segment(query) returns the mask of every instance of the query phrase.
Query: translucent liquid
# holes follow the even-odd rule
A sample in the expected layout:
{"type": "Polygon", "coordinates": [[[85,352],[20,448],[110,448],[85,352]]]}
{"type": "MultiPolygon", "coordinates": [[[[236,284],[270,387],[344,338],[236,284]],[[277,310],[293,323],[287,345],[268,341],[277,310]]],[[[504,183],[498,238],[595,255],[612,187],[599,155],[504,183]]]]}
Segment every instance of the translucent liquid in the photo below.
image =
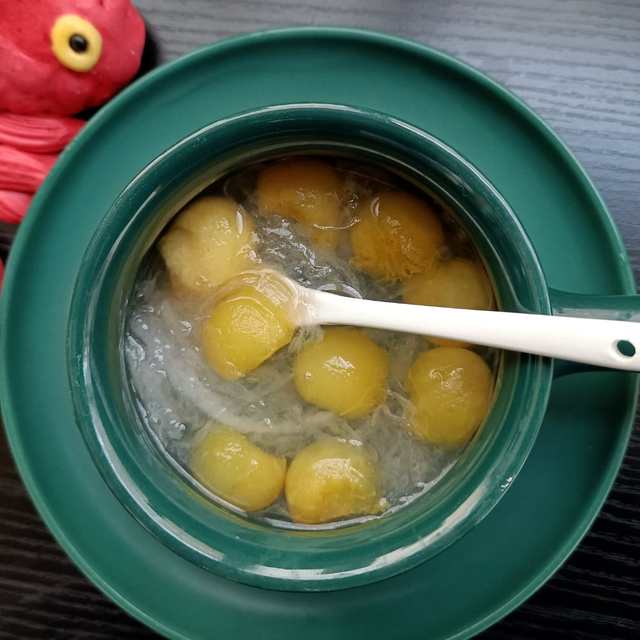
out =
{"type": "MultiPolygon", "coordinates": [[[[193,449],[202,439],[205,426],[215,421],[239,432],[264,451],[291,460],[302,448],[327,436],[364,444],[377,471],[382,505],[371,518],[394,510],[430,489],[456,460],[464,446],[442,447],[416,437],[411,422],[417,411],[408,394],[406,382],[409,369],[420,353],[437,346],[425,337],[366,329],[366,334],[389,354],[389,371],[382,403],[366,415],[346,418],[304,401],[296,389],[293,378],[294,360],[303,347],[323,334],[321,327],[296,331],[293,340],[256,369],[233,381],[217,375],[202,355],[200,328],[210,311],[212,296],[178,295],[156,250],[152,250],[139,274],[128,308],[125,339],[125,352],[128,374],[139,415],[166,453],[188,473],[193,449]]],[[[389,189],[413,190],[398,178],[376,168],[356,165],[345,160],[325,160],[340,175],[339,214],[329,226],[261,211],[256,191],[257,177],[265,165],[248,167],[207,188],[207,193],[229,196],[244,207],[254,226],[256,256],[261,265],[276,269],[304,286],[370,299],[401,301],[407,280],[381,279],[357,268],[350,239],[351,228],[359,222],[362,203],[389,189]],[[322,233],[330,231],[329,241],[322,233]]],[[[413,191],[440,217],[445,238],[438,257],[447,264],[453,259],[478,260],[465,233],[448,209],[429,195],[413,191]]],[[[281,495],[270,507],[251,515],[281,526],[301,526],[291,522],[285,498],[281,495]]],[[[495,374],[497,359],[496,351],[474,348],[495,374]]]]}

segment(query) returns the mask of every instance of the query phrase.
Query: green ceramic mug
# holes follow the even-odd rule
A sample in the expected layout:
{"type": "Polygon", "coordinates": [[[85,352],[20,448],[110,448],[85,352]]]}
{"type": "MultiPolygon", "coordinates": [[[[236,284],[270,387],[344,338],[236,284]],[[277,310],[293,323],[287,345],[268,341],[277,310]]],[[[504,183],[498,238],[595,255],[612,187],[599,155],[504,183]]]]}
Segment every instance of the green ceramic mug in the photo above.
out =
{"type": "Polygon", "coordinates": [[[580,296],[549,291],[533,246],[509,205],[481,173],[452,149],[424,131],[386,115],[340,105],[300,104],[268,107],[215,122],[178,142],[148,165],[117,198],[87,248],[75,287],[69,323],[67,356],[77,422],[106,483],[131,513],[170,548],[193,562],[223,576],[262,587],[291,590],[329,590],[364,584],[401,572],[443,550],[487,515],[512,483],[531,450],[544,415],[554,373],[553,360],[525,354],[504,353],[500,363],[495,401],[486,422],[450,471],[431,491],[394,513],[342,528],[311,527],[300,529],[275,528],[211,502],[196,490],[183,470],[163,455],[152,435],[140,421],[128,383],[122,347],[125,307],[143,258],[171,217],[203,188],[242,165],[283,155],[313,152],[352,157],[384,166],[420,187],[426,187],[451,205],[477,246],[494,283],[501,309],[539,313],[578,313],[587,308],[592,315],[629,319],[638,305],[635,298],[580,296]]]}

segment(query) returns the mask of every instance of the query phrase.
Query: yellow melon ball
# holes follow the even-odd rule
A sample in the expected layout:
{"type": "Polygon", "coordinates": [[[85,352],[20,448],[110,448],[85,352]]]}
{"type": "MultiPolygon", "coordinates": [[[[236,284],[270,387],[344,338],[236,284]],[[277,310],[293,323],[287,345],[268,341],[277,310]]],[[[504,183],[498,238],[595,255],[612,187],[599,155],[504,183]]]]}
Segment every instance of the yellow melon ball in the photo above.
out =
{"type": "Polygon", "coordinates": [[[322,160],[311,158],[293,158],[268,165],[259,173],[256,192],[259,211],[264,214],[277,214],[303,224],[312,240],[320,245],[331,248],[336,246],[339,235],[335,228],[340,225],[341,218],[341,200],[342,182],[339,175],[332,166],[322,160]]]}
{"type": "Polygon", "coordinates": [[[347,418],[355,418],[363,416],[370,412],[384,400],[389,369],[389,357],[386,351],[379,346],[363,332],[356,329],[343,327],[325,328],[323,337],[320,341],[306,345],[297,355],[294,365],[294,382],[299,393],[304,400],[321,408],[327,409],[347,418]]]}
{"type": "MultiPolygon", "coordinates": [[[[422,274],[416,275],[405,282],[403,293],[404,301],[411,304],[482,310],[489,310],[493,308],[493,291],[487,275],[483,267],[479,262],[461,258],[457,258],[446,262],[438,262],[433,268],[422,274]]],[[[433,337],[431,341],[442,346],[466,346],[466,344],[458,341],[433,337]]]]}
{"type": "Polygon", "coordinates": [[[429,269],[437,258],[444,241],[443,229],[437,215],[426,202],[408,193],[388,191],[364,202],[358,209],[359,222],[352,228],[350,235],[354,266],[377,278],[384,280],[405,279],[415,274],[422,273],[429,269]]]}
{"type": "Polygon", "coordinates": [[[419,437],[434,444],[450,447],[460,446],[469,440],[488,413],[492,394],[492,372],[482,358],[472,351],[460,348],[439,347],[432,350],[421,353],[410,368],[407,381],[407,387],[416,411],[413,422],[413,429],[419,437]]]}
{"type": "Polygon", "coordinates": [[[203,323],[201,334],[201,342],[204,355],[210,366],[222,377],[229,380],[238,379],[253,370],[291,341],[295,330],[290,318],[292,292],[277,276],[266,271],[244,274],[223,287],[211,314],[203,323]]]}
{"type": "Polygon", "coordinates": [[[380,513],[384,507],[384,501],[380,495],[378,473],[375,464],[363,446],[333,438],[319,440],[303,449],[297,454],[291,463],[285,480],[285,494],[290,515],[294,521],[309,524],[323,523],[350,516],[365,515],[380,513]]]}
{"type": "Polygon", "coordinates": [[[286,467],[286,460],[268,453],[255,445],[246,437],[240,433],[224,426],[218,425],[212,427],[193,449],[190,461],[190,467],[195,477],[209,489],[232,504],[250,512],[264,509],[273,503],[280,495],[284,486],[286,467]]]}
{"type": "Polygon", "coordinates": [[[172,285],[178,292],[194,294],[206,293],[235,274],[252,266],[257,261],[254,249],[257,238],[252,220],[240,205],[227,197],[201,196],[187,204],[170,226],[168,232],[159,240],[158,247],[166,265],[172,285]]]}

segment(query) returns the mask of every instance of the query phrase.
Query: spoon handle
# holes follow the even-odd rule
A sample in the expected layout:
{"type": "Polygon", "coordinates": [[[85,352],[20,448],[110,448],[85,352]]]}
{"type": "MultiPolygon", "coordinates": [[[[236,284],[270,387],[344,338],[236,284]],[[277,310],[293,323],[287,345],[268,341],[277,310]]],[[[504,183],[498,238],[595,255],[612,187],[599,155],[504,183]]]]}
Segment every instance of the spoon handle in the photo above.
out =
{"type": "Polygon", "coordinates": [[[374,301],[351,298],[316,290],[304,289],[304,301],[306,312],[302,324],[338,324],[385,329],[463,341],[475,344],[569,360],[604,367],[640,372],[640,323],[631,322],[492,311],[481,311],[374,301]]]}

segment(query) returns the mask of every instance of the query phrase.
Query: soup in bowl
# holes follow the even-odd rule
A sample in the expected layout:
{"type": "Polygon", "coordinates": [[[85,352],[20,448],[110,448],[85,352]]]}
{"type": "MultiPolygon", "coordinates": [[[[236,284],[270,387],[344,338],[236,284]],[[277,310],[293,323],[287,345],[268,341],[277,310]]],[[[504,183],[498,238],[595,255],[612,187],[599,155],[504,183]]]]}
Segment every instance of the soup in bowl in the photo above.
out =
{"type": "Polygon", "coordinates": [[[492,286],[473,245],[444,203],[375,168],[332,157],[297,155],[243,168],[208,187],[180,211],[148,255],[130,299],[125,332],[125,360],[140,417],[164,450],[204,490],[244,511],[275,524],[348,524],[356,517],[379,516],[408,503],[432,487],[451,466],[489,413],[499,356],[492,350],[441,339],[347,327],[295,327],[293,294],[278,276],[283,274],[302,285],[358,297],[443,306],[489,309],[495,304],[492,286]]]}
{"type": "Polygon", "coordinates": [[[283,105],[240,115],[212,125],[175,145],[143,170],[115,202],[88,249],[76,287],[68,334],[78,423],[109,486],[139,521],[179,554],[222,575],[256,585],[282,589],[336,589],[377,580],[413,566],[445,548],[487,514],[511,484],[533,444],[543,416],[552,375],[550,360],[525,354],[508,353],[440,339],[347,327],[297,328],[287,309],[287,287],[280,274],[307,286],[349,296],[441,306],[550,313],[548,293],[534,250],[508,205],[479,172],[440,140],[383,114],[330,105],[283,105]]]}

